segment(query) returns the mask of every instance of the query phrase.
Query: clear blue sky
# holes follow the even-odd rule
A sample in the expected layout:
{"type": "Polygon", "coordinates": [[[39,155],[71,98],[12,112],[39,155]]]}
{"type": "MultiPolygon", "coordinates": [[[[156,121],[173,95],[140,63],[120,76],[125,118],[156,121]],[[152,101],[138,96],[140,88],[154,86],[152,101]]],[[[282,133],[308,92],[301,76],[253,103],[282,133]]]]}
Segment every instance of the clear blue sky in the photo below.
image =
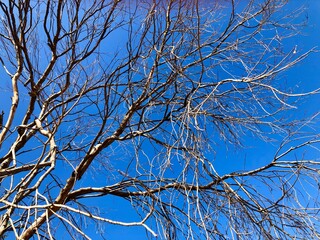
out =
{"type": "MultiPolygon", "coordinates": [[[[229,146],[227,147],[221,142],[219,146],[219,151],[217,151],[215,166],[220,174],[243,169],[250,169],[255,168],[270,160],[274,154],[276,147],[253,138],[247,135],[246,142],[246,148],[241,148],[229,146]]],[[[303,2],[308,9],[304,12],[307,16],[308,22],[302,32],[302,34],[292,38],[288,41],[288,45],[293,46],[297,45],[297,50],[301,53],[306,51],[317,45],[320,51],[320,0],[307,0],[303,1],[297,0],[292,0],[290,4],[292,8],[300,6],[303,2]]],[[[320,53],[310,55],[308,59],[286,72],[284,79],[290,86],[295,85],[301,92],[310,90],[320,87],[320,53]]],[[[90,205],[95,206],[103,205],[109,212],[110,219],[125,221],[140,221],[128,206],[128,202],[122,200],[114,197],[104,197],[103,201],[96,199],[90,200],[90,205]]],[[[132,227],[128,228],[111,225],[106,224],[104,237],[109,240],[117,240],[121,239],[130,240],[141,240],[146,239],[145,234],[145,229],[142,227],[132,227]]],[[[313,96],[306,105],[301,106],[293,113],[292,117],[301,118],[320,110],[320,96],[313,96]]],[[[7,94],[11,95],[11,92],[6,90],[11,87],[4,81],[0,81],[0,95],[5,96],[7,94]]],[[[94,226],[89,225],[84,231],[88,233],[93,239],[97,239],[96,230],[94,226]]],[[[1,106],[7,113],[10,106],[5,103],[1,102],[1,106]]],[[[60,236],[56,236],[57,238],[64,239],[64,233],[59,232],[60,236]]],[[[19,108],[23,108],[25,103],[21,100],[19,108]]],[[[318,154],[311,151],[310,156],[319,157],[314,154],[318,154]]],[[[4,75],[2,71],[0,75],[4,75]]]]}

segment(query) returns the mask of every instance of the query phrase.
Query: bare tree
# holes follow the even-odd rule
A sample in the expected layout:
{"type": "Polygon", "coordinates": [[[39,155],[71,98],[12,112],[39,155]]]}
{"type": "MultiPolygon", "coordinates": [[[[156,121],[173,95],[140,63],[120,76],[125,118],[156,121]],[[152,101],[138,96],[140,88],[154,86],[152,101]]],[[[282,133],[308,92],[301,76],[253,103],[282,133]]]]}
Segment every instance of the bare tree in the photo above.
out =
{"type": "MultiPolygon", "coordinates": [[[[109,225],[140,226],[149,238],[170,239],[293,239],[320,238],[318,188],[319,158],[305,158],[305,152],[318,152],[319,136],[312,124],[317,120],[317,114],[306,119],[293,118],[290,114],[307,97],[319,91],[303,93],[283,81],[284,72],[309,55],[314,49],[304,53],[292,46],[284,44],[287,38],[294,36],[303,24],[299,19],[302,8],[285,15],[286,0],[210,1],[185,0],[123,1],[119,0],[21,1],[0,1],[1,15],[0,29],[2,74],[1,108],[4,112],[0,141],[1,215],[0,236],[21,239],[55,239],[62,232],[69,234],[69,238],[83,238],[98,237],[87,227],[95,225],[97,234],[105,237],[104,227],[109,225]],[[257,162],[257,168],[230,170],[227,165],[222,173],[218,168],[224,160],[219,152],[223,147],[245,149],[249,137],[256,142],[260,141],[276,151],[257,162]],[[131,216],[115,216],[110,213],[118,207],[126,209],[131,216]],[[113,205],[111,201],[121,201],[120,205],[113,205]]],[[[240,156],[237,162],[245,162],[240,156]]]]}

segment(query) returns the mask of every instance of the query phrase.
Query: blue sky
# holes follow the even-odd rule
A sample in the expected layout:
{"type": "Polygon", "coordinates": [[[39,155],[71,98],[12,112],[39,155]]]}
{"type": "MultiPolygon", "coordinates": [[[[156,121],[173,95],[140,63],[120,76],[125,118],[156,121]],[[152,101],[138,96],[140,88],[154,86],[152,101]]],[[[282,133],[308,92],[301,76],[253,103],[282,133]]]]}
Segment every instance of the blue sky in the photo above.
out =
{"type": "MultiPolygon", "coordinates": [[[[244,147],[227,145],[221,140],[217,145],[216,155],[211,156],[217,170],[220,175],[235,171],[252,169],[260,166],[272,159],[277,148],[277,143],[266,143],[250,135],[244,136],[244,147]]],[[[290,8],[284,8],[285,12],[300,6],[303,1],[307,9],[302,17],[308,19],[307,25],[302,29],[302,33],[286,41],[286,46],[290,49],[296,45],[298,53],[302,53],[317,45],[320,51],[320,1],[316,0],[306,0],[304,1],[294,0],[290,2],[290,8]]],[[[305,60],[282,75],[283,80],[290,86],[294,86],[296,90],[303,92],[312,90],[316,88],[320,87],[320,53],[313,53],[305,60]]],[[[88,205],[97,206],[102,205],[107,212],[106,215],[114,220],[129,221],[140,221],[130,206],[130,202],[114,197],[107,196],[101,199],[94,199],[87,201],[88,205]]],[[[126,240],[146,239],[145,235],[146,233],[144,227],[121,227],[107,224],[104,228],[105,232],[104,237],[109,240],[127,239],[126,240]]],[[[303,101],[308,103],[300,106],[297,102],[298,108],[292,112],[290,118],[301,118],[309,116],[319,111],[320,98],[317,94],[308,99],[303,101]]],[[[11,94],[9,81],[0,81],[0,95],[7,98],[11,94]]],[[[96,228],[92,225],[88,224],[88,229],[84,230],[94,239],[96,239],[96,228]]],[[[307,156],[319,159],[318,151],[308,151],[307,156]]],[[[24,109],[27,103],[22,96],[19,107],[19,109],[24,109]]],[[[102,179],[93,183],[97,185],[105,185],[108,180],[102,179]]],[[[1,108],[8,112],[10,106],[5,103],[1,102],[1,108]]],[[[84,176],[84,180],[89,180],[95,175],[92,172],[84,176]]],[[[0,152],[2,155],[8,146],[4,145],[0,152]]],[[[109,47],[117,46],[121,41],[114,41],[112,46],[109,47]]],[[[59,231],[59,236],[63,240],[64,233],[59,231]]],[[[119,36],[113,36],[118,39],[122,38],[119,32],[119,36]]],[[[319,131],[319,127],[315,127],[314,131],[319,131]]],[[[0,74],[4,75],[2,68],[0,74]]],[[[22,118],[22,114],[18,117],[22,118]]],[[[149,153],[152,154],[152,149],[149,153]]]]}

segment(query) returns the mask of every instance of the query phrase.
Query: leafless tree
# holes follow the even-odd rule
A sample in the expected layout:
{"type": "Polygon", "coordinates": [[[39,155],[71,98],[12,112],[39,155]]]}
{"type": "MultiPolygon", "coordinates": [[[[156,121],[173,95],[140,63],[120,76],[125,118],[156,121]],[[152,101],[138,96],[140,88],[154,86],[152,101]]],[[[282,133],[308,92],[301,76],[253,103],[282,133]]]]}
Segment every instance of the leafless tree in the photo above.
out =
{"type": "Polygon", "coordinates": [[[301,9],[286,11],[286,0],[209,1],[185,0],[159,0],[129,1],[113,0],[23,1],[0,1],[1,81],[1,108],[4,112],[0,141],[1,146],[0,155],[0,234],[2,238],[31,239],[59,239],[60,233],[67,234],[69,239],[108,237],[108,225],[145,228],[146,237],[162,239],[293,239],[320,238],[318,182],[320,168],[318,155],[319,137],[315,124],[318,114],[300,119],[291,112],[319,90],[303,92],[284,81],[285,71],[308,56],[313,50],[303,52],[285,40],[296,35],[302,26],[301,9]],[[243,163],[245,159],[240,153],[257,142],[261,142],[273,152],[256,160],[256,167],[244,167],[234,171],[232,166],[219,167],[225,160],[224,153],[243,163]],[[128,212],[127,216],[112,214],[120,208],[128,212]],[[237,148],[240,156],[233,155],[231,150],[237,148]]]}

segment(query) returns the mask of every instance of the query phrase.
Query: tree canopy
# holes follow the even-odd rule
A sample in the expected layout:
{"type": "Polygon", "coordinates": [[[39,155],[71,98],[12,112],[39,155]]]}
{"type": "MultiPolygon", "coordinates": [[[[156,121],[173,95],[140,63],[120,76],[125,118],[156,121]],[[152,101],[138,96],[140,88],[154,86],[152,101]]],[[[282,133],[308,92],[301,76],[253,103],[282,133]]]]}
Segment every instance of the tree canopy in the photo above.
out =
{"type": "Polygon", "coordinates": [[[320,89],[308,89],[286,80],[286,72],[317,50],[312,48],[304,52],[289,40],[297,35],[306,23],[303,8],[294,8],[284,0],[213,1],[179,0],[128,1],[124,0],[16,1],[0,2],[1,88],[0,175],[0,236],[21,239],[59,239],[62,233],[70,239],[108,238],[109,225],[123,227],[140,227],[147,238],[170,239],[291,239],[320,238],[318,213],[319,143],[318,112],[308,115],[301,110],[320,89]],[[250,146],[253,150],[252,155],[242,155],[250,146]],[[255,164],[246,167],[247,159],[255,164]]]}

